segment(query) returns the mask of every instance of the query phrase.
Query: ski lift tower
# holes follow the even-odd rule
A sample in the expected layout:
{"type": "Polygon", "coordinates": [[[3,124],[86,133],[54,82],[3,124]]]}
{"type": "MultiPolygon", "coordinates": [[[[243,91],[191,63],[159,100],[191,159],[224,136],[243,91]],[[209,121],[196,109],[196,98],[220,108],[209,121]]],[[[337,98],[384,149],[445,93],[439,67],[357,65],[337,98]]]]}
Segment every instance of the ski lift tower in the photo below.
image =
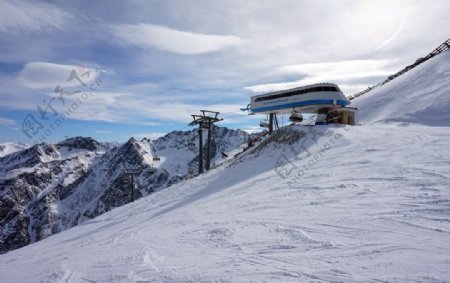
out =
{"type": "MultiPolygon", "coordinates": [[[[130,178],[131,184],[131,202],[134,202],[135,196],[134,198],[135,182],[135,176],[139,174],[139,170],[137,169],[132,168],[128,168],[124,167],[123,169],[125,174],[130,178]]],[[[138,187],[139,187],[139,183],[137,182],[138,187]]]]}
{"type": "Polygon", "coordinates": [[[202,134],[203,129],[208,129],[207,144],[207,154],[205,170],[210,170],[211,156],[211,137],[213,129],[214,123],[218,122],[223,120],[223,118],[218,118],[219,112],[212,111],[206,110],[200,110],[202,115],[194,115],[196,114],[191,115],[194,120],[188,125],[191,126],[199,125],[198,131],[199,137],[199,174],[203,173],[203,132],[202,134]]]}

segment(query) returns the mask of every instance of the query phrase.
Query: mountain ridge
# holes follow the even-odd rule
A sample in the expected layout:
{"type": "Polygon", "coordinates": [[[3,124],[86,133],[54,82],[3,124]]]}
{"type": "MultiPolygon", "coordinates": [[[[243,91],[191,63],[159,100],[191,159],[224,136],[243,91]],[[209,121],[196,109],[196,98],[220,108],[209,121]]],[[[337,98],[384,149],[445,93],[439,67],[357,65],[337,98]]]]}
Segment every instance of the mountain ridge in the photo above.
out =
{"type": "MultiPolygon", "coordinates": [[[[139,141],[133,138],[120,145],[99,142],[89,137],[77,137],[69,138],[55,144],[39,144],[13,152],[0,158],[0,201],[2,205],[0,212],[0,253],[32,243],[84,222],[113,208],[120,206],[164,188],[178,181],[183,177],[196,171],[196,157],[198,148],[196,130],[186,132],[176,131],[153,141],[146,139],[139,141]],[[133,184],[126,170],[130,168],[136,171],[136,177],[133,184]],[[190,142],[191,147],[179,146],[180,141],[183,145],[190,142]],[[185,159],[180,160],[177,156],[184,155],[185,159]],[[155,161],[155,155],[163,161],[155,161]]],[[[239,130],[227,130],[217,127],[213,136],[213,143],[229,144],[216,149],[219,150],[233,149],[246,141],[248,134],[239,130]],[[234,144],[221,141],[229,138],[230,132],[235,137],[234,144]]],[[[213,157],[217,153],[214,146],[213,157]]]]}

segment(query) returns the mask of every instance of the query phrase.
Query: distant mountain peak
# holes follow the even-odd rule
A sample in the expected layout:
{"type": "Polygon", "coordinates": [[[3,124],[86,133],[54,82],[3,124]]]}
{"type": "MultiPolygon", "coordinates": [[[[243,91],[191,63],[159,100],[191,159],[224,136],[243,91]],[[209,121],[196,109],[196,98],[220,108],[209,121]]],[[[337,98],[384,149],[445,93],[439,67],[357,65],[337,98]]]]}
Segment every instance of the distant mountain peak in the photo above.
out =
{"type": "Polygon", "coordinates": [[[101,146],[99,142],[94,139],[90,137],[86,137],[76,136],[78,137],[74,137],[66,139],[58,143],[57,145],[62,147],[63,146],[76,149],[83,149],[90,150],[92,151],[97,149],[101,146]]]}

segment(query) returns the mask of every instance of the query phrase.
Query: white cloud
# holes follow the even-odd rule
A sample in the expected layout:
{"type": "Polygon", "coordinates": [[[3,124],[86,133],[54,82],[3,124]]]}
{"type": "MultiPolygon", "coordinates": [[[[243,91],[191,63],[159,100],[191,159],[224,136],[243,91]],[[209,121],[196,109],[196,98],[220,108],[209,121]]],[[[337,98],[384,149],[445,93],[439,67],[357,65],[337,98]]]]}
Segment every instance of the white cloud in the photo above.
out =
{"type": "MultiPolygon", "coordinates": [[[[164,124],[160,122],[155,122],[151,121],[149,122],[135,121],[137,122],[133,122],[140,125],[149,126],[160,126],[164,124]]],[[[163,123],[166,124],[171,124],[169,123],[163,123]]]]}
{"type": "Polygon", "coordinates": [[[393,70],[386,69],[392,64],[392,60],[348,60],[346,61],[319,63],[292,65],[283,66],[279,68],[279,73],[290,74],[295,73],[297,74],[315,76],[323,76],[341,78],[345,78],[358,76],[363,77],[385,75],[387,71],[391,71],[393,70]]]}
{"type": "Polygon", "coordinates": [[[388,76],[396,71],[399,67],[393,67],[395,62],[392,60],[347,60],[347,61],[320,63],[292,65],[281,66],[277,71],[280,75],[293,74],[297,74],[303,77],[296,81],[266,84],[261,84],[253,86],[245,87],[245,89],[255,92],[267,92],[287,89],[320,82],[331,82],[338,83],[345,92],[354,90],[362,86],[361,90],[367,86],[361,85],[354,82],[360,79],[388,76]]]}
{"type": "Polygon", "coordinates": [[[0,125],[5,126],[9,126],[14,125],[16,124],[14,120],[9,119],[0,117],[0,125]]]}
{"type": "Polygon", "coordinates": [[[26,64],[19,74],[18,82],[23,86],[35,89],[46,89],[50,88],[53,89],[57,86],[66,87],[80,87],[84,82],[87,86],[94,81],[99,76],[99,72],[94,69],[82,66],[68,65],[64,65],[45,62],[33,62],[26,64]],[[75,72],[80,81],[76,77],[70,76],[75,72]]]}
{"type": "Polygon", "coordinates": [[[398,38],[401,33],[404,29],[404,22],[402,22],[392,34],[382,42],[380,43],[376,49],[380,49],[390,44],[397,38],[398,38]]]}
{"type": "Polygon", "coordinates": [[[61,29],[69,18],[71,18],[71,15],[54,6],[49,4],[18,1],[1,0],[0,3],[0,32],[12,33],[23,32],[36,32],[55,29],[61,29]]]}
{"type": "Polygon", "coordinates": [[[193,104],[171,103],[162,103],[164,104],[153,103],[151,108],[147,105],[143,105],[139,100],[137,100],[129,104],[129,107],[140,111],[144,115],[150,118],[155,118],[164,121],[185,122],[187,125],[191,120],[191,114],[199,114],[200,110],[204,110],[217,111],[222,113],[226,113],[234,111],[239,111],[240,105],[230,104],[225,104],[203,105],[193,104]]]}
{"type": "MultiPolygon", "coordinates": [[[[247,103],[250,95],[241,89],[248,85],[247,90],[264,92],[324,81],[337,82],[347,95],[361,90],[405,66],[433,49],[446,38],[441,38],[450,21],[447,13],[450,1],[441,0],[431,6],[423,1],[347,1],[322,0],[320,4],[315,1],[266,1],[262,4],[252,1],[207,1],[198,6],[183,0],[162,5],[148,2],[129,4],[110,3],[107,14],[99,8],[102,4],[83,5],[78,1],[56,3],[61,9],[40,2],[0,1],[0,32],[10,32],[1,37],[2,61],[18,63],[31,62],[20,73],[20,79],[15,79],[15,67],[0,79],[0,104],[11,108],[36,110],[36,105],[43,105],[43,98],[55,97],[54,86],[77,81],[66,82],[72,66],[32,61],[60,62],[61,58],[70,58],[72,64],[77,57],[97,61],[99,65],[117,70],[112,74],[101,74],[105,84],[75,111],[72,118],[83,120],[95,120],[160,127],[190,122],[190,115],[204,108],[228,113],[237,111],[247,103]],[[142,48],[131,51],[127,48],[114,48],[117,43],[142,48]],[[177,54],[202,54],[218,50],[223,52],[201,56],[180,56],[177,54]],[[398,58],[400,63],[387,60],[349,60],[350,59],[398,58]],[[149,20],[160,25],[140,24],[149,20]],[[41,32],[49,30],[53,32],[44,37],[41,32]],[[77,18],[63,13],[69,10],[77,18]],[[153,52],[152,48],[169,52],[153,52]],[[44,88],[45,92],[35,90],[44,88]]],[[[225,124],[238,124],[247,125],[257,116],[246,116],[231,113],[223,115],[225,124]]]]}
{"type": "Polygon", "coordinates": [[[183,54],[199,54],[212,52],[220,50],[224,48],[241,44],[242,40],[240,38],[233,35],[217,35],[203,34],[188,32],[151,24],[142,24],[130,25],[115,25],[110,27],[112,32],[122,44],[140,47],[141,48],[156,48],[160,50],[183,54]]]}
{"type": "MultiPolygon", "coordinates": [[[[164,126],[173,125],[173,123],[184,123],[187,125],[191,120],[191,114],[195,114],[200,113],[200,109],[204,109],[226,113],[239,111],[239,107],[243,105],[227,104],[204,105],[168,102],[161,102],[158,97],[153,97],[150,95],[140,95],[129,93],[120,93],[96,91],[98,92],[83,92],[84,98],[79,94],[64,97],[65,105],[59,99],[55,99],[51,105],[59,113],[65,113],[73,103],[77,104],[70,112],[70,118],[75,120],[100,121],[115,123],[124,123],[149,126],[164,126]]],[[[47,93],[45,97],[47,102],[49,97],[55,97],[55,93],[47,93]]],[[[36,108],[31,105],[30,109],[36,108]]]]}

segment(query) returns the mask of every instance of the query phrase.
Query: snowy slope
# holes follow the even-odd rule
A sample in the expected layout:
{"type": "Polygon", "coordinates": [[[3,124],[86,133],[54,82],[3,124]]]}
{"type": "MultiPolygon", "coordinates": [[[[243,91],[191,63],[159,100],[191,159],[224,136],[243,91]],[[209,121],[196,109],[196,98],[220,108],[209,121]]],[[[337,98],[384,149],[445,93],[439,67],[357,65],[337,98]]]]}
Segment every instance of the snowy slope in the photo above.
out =
{"type": "Polygon", "coordinates": [[[292,282],[307,281],[373,281],[378,280],[398,282],[449,280],[450,223],[449,214],[450,196],[449,151],[442,150],[450,145],[450,132],[444,128],[380,126],[352,127],[321,126],[315,128],[299,127],[269,141],[244,154],[240,158],[199,177],[175,185],[132,204],[121,207],[79,226],[24,248],[0,256],[0,282],[60,282],[107,281],[126,282],[161,281],[165,282],[258,281],[292,282]]]}
{"type": "Polygon", "coordinates": [[[360,109],[357,115],[357,121],[362,123],[389,122],[414,123],[435,126],[450,126],[450,49],[411,70],[392,81],[380,87],[377,87],[360,97],[352,101],[352,106],[356,106],[360,109]]]}
{"type": "Polygon", "coordinates": [[[13,153],[19,151],[20,151],[25,149],[31,146],[21,143],[7,142],[9,143],[4,143],[0,144],[0,157],[2,157],[13,153]]]}

